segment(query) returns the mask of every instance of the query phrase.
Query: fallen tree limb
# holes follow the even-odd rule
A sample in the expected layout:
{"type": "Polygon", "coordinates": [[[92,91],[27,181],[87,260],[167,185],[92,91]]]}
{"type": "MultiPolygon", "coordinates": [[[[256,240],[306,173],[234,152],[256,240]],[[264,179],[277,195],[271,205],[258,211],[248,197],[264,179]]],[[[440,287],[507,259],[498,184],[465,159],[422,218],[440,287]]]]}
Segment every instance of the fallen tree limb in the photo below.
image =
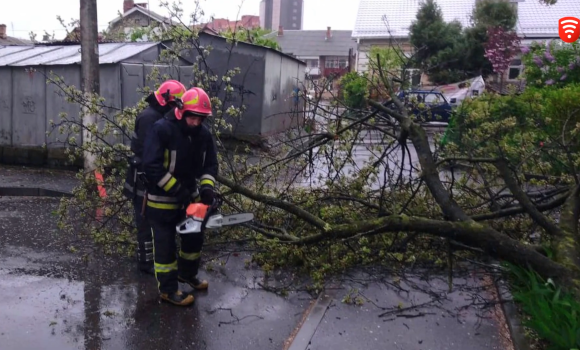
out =
{"type": "Polygon", "coordinates": [[[240,185],[238,185],[232,181],[222,176],[217,175],[216,179],[217,181],[229,187],[232,191],[243,195],[246,197],[259,202],[265,204],[281,209],[293,214],[310,224],[319,229],[325,230],[329,225],[321,219],[315,216],[301,208],[289,202],[265,195],[254,192],[240,185]]]}

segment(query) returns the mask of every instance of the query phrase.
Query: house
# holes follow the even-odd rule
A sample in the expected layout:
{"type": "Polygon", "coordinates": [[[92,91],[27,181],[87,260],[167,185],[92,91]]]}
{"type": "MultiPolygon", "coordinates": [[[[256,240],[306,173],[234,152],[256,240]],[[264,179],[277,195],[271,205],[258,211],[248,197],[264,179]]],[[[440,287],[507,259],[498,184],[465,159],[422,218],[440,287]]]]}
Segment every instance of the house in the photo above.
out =
{"type": "MultiPolygon", "coordinates": [[[[355,26],[352,35],[357,44],[356,70],[360,72],[368,71],[368,54],[372,46],[387,47],[400,47],[405,54],[410,54],[414,51],[409,42],[409,30],[411,23],[415,20],[421,1],[413,0],[360,0],[355,26]]],[[[517,7],[518,19],[516,30],[522,41],[522,45],[527,45],[534,41],[541,41],[549,39],[559,39],[558,30],[558,20],[565,16],[580,16],[580,0],[558,0],[555,5],[549,6],[541,4],[539,0],[507,0],[517,7]]],[[[471,18],[472,10],[478,0],[437,0],[446,22],[457,20],[465,27],[471,26],[471,18]]],[[[519,58],[514,58],[504,77],[504,81],[516,83],[518,77],[524,68],[519,58]]],[[[426,80],[424,76],[420,81],[425,85],[426,80]]],[[[412,85],[417,85],[418,81],[413,81],[412,85]]]]}
{"type": "Polygon", "coordinates": [[[325,30],[285,30],[280,26],[277,32],[273,32],[265,36],[266,37],[277,41],[284,53],[291,55],[306,63],[306,74],[317,83],[317,80],[323,77],[327,78],[341,76],[348,72],[354,64],[354,55],[356,48],[356,43],[351,39],[352,32],[345,30],[336,30],[332,31],[330,26],[325,30]]]}
{"type": "Polygon", "coordinates": [[[215,18],[211,21],[197,26],[202,27],[213,31],[216,33],[229,30],[234,31],[240,27],[249,30],[261,27],[260,26],[260,20],[259,16],[247,15],[243,15],[241,20],[235,21],[231,21],[227,19],[219,18],[215,18]]]}
{"type": "MultiPolygon", "coordinates": [[[[167,30],[173,26],[178,25],[179,24],[168,18],[149,10],[147,3],[136,3],[132,0],[123,0],[123,12],[121,15],[109,22],[108,37],[115,36],[115,33],[128,40],[135,31],[140,28],[152,29],[155,34],[160,35],[162,31],[167,30]]],[[[148,40],[146,32],[140,37],[143,42],[148,40]]]]}
{"type": "Polygon", "coordinates": [[[0,24],[0,46],[24,45],[31,45],[32,41],[26,39],[22,39],[14,37],[8,36],[6,30],[6,25],[4,24],[0,24]]]}

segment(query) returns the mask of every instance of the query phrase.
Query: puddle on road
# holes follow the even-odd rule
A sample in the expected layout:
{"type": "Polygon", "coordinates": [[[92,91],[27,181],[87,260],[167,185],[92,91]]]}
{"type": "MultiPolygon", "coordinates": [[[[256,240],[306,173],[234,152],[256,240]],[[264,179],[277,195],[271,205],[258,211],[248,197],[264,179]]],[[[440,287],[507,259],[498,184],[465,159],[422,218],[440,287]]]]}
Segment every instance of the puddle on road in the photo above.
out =
{"type": "Polygon", "coordinates": [[[0,343],[4,349],[18,350],[23,349],[84,349],[84,336],[82,332],[82,327],[84,316],[84,300],[83,293],[84,283],[39,276],[17,275],[11,275],[5,270],[0,270],[0,311],[0,343]]]}

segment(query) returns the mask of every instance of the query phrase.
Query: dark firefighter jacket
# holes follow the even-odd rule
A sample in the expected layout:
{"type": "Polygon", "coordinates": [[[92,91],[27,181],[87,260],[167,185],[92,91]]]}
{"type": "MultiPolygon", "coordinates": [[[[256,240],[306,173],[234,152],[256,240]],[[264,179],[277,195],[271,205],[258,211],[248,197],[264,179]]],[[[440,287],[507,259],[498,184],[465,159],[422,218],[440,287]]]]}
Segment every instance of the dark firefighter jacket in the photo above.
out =
{"type": "Polygon", "coordinates": [[[131,138],[130,148],[133,154],[129,161],[129,167],[125,181],[124,188],[124,193],[127,198],[131,198],[135,195],[142,197],[144,194],[144,184],[139,179],[137,172],[143,172],[141,164],[144,143],[147,133],[153,124],[164,116],[171,108],[159,105],[152,93],[145,99],[149,104],[136,118],[133,134],[131,138]]]}
{"type": "Polygon", "coordinates": [[[145,141],[142,162],[147,182],[147,215],[153,219],[163,218],[170,211],[182,209],[176,198],[179,189],[183,186],[189,190],[193,201],[199,196],[196,179],[199,179],[200,185],[208,185],[214,187],[218,170],[217,149],[214,138],[208,129],[202,125],[194,132],[186,132],[181,125],[184,121],[177,121],[173,110],[153,125],[145,141]]]}

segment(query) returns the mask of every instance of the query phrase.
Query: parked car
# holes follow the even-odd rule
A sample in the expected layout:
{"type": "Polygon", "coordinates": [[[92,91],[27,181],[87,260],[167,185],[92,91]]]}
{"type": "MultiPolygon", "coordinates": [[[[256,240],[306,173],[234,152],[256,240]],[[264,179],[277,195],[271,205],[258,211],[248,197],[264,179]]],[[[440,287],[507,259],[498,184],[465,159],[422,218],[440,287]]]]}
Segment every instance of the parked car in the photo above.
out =
{"type": "Polygon", "coordinates": [[[448,101],[441,92],[428,90],[415,90],[413,91],[402,91],[398,94],[398,98],[408,107],[410,107],[410,113],[415,114],[417,118],[424,122],[437,122],[448,123],[452,114],[453,106],[451,105],[457,101],[448,101]]]}

